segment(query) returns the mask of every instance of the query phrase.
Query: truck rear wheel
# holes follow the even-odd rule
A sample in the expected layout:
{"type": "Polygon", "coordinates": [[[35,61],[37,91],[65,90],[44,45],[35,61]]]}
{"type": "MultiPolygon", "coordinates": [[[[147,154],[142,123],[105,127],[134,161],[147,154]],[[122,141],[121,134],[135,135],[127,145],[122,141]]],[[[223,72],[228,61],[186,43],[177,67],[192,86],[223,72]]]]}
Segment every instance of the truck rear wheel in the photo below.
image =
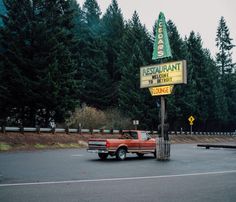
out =
{"type": "Polygon", "coordinates": [[[102,160],[106,160],[108,156],[108,154],[106,153],[98,153],[99,158],[102,160]]]}
{"type": "Polygon", "coordinates": [[[126,157],[126,153],[127,153],[125,148],[119,148],[116,153],[116,156],[117,160],[124,160],[126,157]]]}

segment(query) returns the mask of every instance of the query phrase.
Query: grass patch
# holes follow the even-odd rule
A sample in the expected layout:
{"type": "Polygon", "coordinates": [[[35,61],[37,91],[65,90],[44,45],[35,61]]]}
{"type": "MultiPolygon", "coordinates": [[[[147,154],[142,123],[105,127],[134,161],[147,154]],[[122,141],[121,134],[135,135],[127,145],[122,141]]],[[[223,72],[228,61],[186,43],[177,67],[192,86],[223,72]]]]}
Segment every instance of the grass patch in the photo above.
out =
{"type": "Polygon", "coordinates": [[[54,147],[59,148],[81,148],[81,144],[75,143],[65,143],[67,144],[61,143],[56,143],[54,146],[54,147]]]}
{"type": "Polygon", "coordinates": [[[85,146],[79,143],[56,143],[51,145],[43,144],[35,144],[34,147],[36,149],[62,149],[66,148],[64,149],[69,148],[81,148],[85,147],[85,146]]]}
{"type": "Polygon", "coordinates": [[[0,142],[0,152],[9,151],[13,151],[22,150],[20,151],[29,150],[36,150],[53,149],[62,149],[79,148],[84,148],[87,146],[85,142],[81,141],[77,142],[79,143],[61,143],[45,144],[40,143],[34,144],[17,144],[11,145],[5,142],[0,142]]]}
{"type": "Polygon", "coordinates": [[[12,146],[6,143],[2,142],[0,142],[0,151],[7,151],[11,149],[12,147],[12,146]]]}
{"type": "Polygon", "coordinates": [[[34,148],[39,149],[44,149],[48,147],[47,145],[40,144],[36,144],[35,143],[34,148]]]}

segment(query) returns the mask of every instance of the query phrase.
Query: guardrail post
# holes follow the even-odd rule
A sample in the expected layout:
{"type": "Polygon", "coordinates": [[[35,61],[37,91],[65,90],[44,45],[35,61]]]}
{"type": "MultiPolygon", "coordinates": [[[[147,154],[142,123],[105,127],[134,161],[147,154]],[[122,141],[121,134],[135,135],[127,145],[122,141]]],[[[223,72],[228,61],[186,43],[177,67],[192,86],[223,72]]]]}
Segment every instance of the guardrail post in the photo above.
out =
{"type": "Polygon", "coordinates": [[[79,124],[78,129],[79,130],[77,130],[80,135],[81,135],[82,131],[81,126],[81,124],[79,124]]]}
{"type": "Polygon", "coordinates": [[[66,134],[69,134],[69,127],[67,125],[65,129],[66,134]]]}
{"type": "Polygon", "coordinates": [[[36,126],[36,133],[39,134],[40,134],[40,127],[38,126],[36,126]]]}
{"type": "Polygon", "coordinates": [[[113,129],[110,129],[110,132],[113,136],[113,129]]]}
{"type": "Polygon", "coordinates": [[[2,126],[1,129],[3,134],[7,133],[6,132],[5,126],[2,126]]]}
{"type": "Polygon", "coordinates": [[[22,125],[18,128],[20,128],[20,133],[23,134],[24,134],[24,127],[22,125]]]}

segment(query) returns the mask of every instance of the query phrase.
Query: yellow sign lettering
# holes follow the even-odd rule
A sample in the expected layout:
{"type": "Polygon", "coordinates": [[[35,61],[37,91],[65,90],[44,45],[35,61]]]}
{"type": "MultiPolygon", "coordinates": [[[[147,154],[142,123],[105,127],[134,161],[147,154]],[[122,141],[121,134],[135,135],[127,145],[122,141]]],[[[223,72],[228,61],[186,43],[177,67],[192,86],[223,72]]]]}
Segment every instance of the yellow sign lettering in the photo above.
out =
{"type": "Polygon", "coordinates": [[[153,87],[149,88],[149,90],[152,96],[154,96],[167,95],[172,93],[173,85],[171,85],[169,86],[153,87]]]}

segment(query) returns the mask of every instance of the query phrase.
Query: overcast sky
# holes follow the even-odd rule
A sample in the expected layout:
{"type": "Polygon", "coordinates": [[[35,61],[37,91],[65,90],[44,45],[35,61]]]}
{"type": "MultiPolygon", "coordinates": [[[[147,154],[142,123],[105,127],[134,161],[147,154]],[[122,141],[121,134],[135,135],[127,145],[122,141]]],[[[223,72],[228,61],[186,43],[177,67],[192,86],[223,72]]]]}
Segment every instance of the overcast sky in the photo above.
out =
{"type": "MultiPolygon", "coordinates": [[[[164,14],[167,20],[172,20],[175,24],[179,32],[182,37],[189,36],[189,34],[192,30],[201,35],[203,42],[203,47],[209,49],[214,57],[217,50],[215,46],[215,42],[217,27],[219,23],[220,17],[223,16],[230,31],[230,37],[233,38],[233,44],[236,44],[236,0],[117,0],[118,4],[122,11],[125,20],[131,19],[133,12],[136,10],[138,13],[142,24],[145,24],[148,30],[152,33],[152,28],[155,22],[158,18],[159,13],[162,11],[164,14]]],[[[97,0],[98,3],[103,14],[104,14],[107,8],[113,0],[97,0]]],[[[236,62],[236,46],[233,50],[233,61],[236,62]]],[[[85,0],[77,0],[82,7],[85,0]]]]}

